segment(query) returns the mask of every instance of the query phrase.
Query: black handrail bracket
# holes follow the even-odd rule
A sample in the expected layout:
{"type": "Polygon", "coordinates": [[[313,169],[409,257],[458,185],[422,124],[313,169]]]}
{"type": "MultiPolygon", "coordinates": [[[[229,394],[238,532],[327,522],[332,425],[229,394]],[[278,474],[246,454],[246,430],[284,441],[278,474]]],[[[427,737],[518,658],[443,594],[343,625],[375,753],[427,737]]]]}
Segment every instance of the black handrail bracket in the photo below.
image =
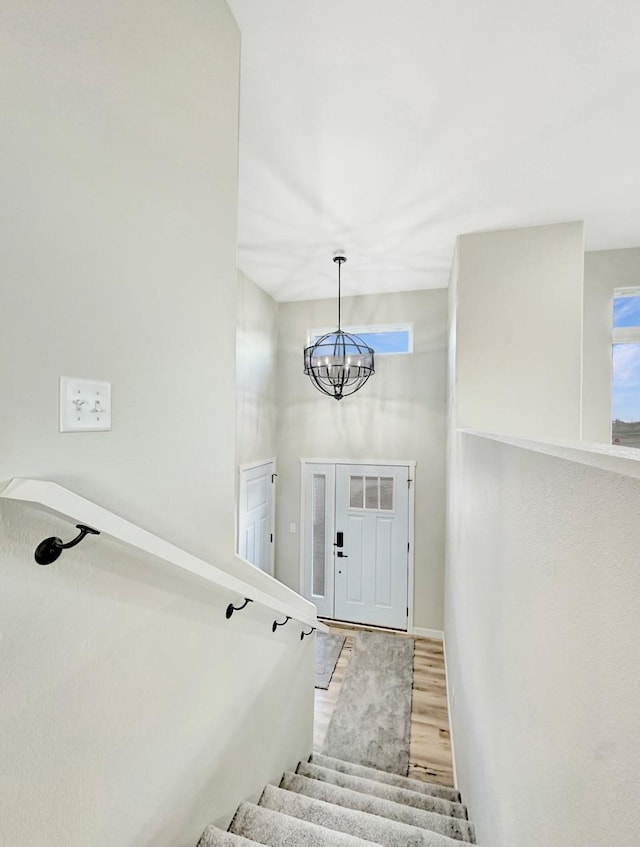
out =
{"type": "Polygon", "coordinates": [[[226,618],[230,619],[234,612],[235,611],[239,611],[245,608],[248,604],[253,602],[253,600],[249,598],[245,598],[244,603],[238,606],[235,606],[231,603],[227,606],[225,614],[226,618]]]}
{"type": "Polygon", "coordinates": [[[56,561],[64,550],[75,546],[81,542],[87,534],[100,535],[99,531],[85,525],[80,524],[75,527],[80,530],[80,534],[65,545],[59,537],[50,537],[45,539],[37,546],[34,556],[36,562],[41,565],[48,565],[56,561]]]}
{"type": "Polygon", "coordinates": [[[284,621],[280,622],[276,621],[275,619],[272,625],[272,633],[275,633],[278,627],[280,627],[284,626],[287,622],[291,620],[291,616],[286,616],[284,621]]]}

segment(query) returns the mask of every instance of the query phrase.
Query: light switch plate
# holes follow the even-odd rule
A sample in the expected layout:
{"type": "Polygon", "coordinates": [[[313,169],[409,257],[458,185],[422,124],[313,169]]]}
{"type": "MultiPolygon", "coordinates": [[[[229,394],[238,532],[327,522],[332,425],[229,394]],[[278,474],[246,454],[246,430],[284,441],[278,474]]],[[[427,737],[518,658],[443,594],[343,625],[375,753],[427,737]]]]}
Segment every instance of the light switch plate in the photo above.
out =
{"type": "Polygon", "coordinates": [[[60,377],[60,432],[101,431],[111,431],[111,382],[64,377],[60,377]]]}

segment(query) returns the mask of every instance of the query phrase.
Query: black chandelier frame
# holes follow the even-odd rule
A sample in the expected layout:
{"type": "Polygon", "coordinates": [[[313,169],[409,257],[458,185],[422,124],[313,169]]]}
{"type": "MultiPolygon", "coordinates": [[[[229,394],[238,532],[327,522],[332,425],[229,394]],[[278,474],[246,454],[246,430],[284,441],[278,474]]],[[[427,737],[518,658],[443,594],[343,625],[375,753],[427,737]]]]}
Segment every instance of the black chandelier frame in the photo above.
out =
{"type": "Polygon", "coordinates": [[[334,257],[333,261],[338,264],[338,329],[326,334],[317,339],[315,343],[304,349],[304,373],[310,377],[314,386],[323,393],[339,401],[344,397],[352,395],[361,389],[375,371],[374,350],[359,336],[344,332],[341,328],[341,266],[347,259],[343,256],[339,255],[334,257]]]}

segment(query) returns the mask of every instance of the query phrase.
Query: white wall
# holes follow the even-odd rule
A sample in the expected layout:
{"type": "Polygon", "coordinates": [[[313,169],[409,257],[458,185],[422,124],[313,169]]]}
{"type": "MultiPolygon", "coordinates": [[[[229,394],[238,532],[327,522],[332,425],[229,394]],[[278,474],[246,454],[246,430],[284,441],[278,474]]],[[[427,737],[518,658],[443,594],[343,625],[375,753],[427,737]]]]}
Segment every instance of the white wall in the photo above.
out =
{"type": "Polygon", "coordinates": [[[546,456],[534,445],[511,445],[472,434],[458,434],[457,510],[453,521],[447,582],[446,645],[456,759],[458,782],[477,827],[479,843],[503,847],[565,847],[584,843],[630,847],[637,844],[637,770],[640,759],[640,693],[637,670],[640,665],[640,572],[637,566],[637,515],[640,508],[639,460],[632,451],[618,451],[610,470],[577,444],[573,450],[546,456]]]}
{"type": "Polygon", "coordinates": [[[104,2],[65,0],[54,5],[10,0],[3,5],[2,48],[3,143],[5,171],[1,198],[4,244],[0,338],[4,410],[0,429],[0,480],[16,475],[53,478],[203,557],[226,556],[233,548],[233,510],[235,387],[237,140],[239,33],[225,2],[104,2]],[[58,434],[58,378],[62,375],[108,379],[113,383],[113,432],[103,434],[58,434]]]}
{"type": "Polygon", "coordinates": [[[38,567],[32,559],[35,543],[51,534],[71,538],[71,525],[26,510],[21,504],[0,501],[1,573],[0,611],[2,680],[0,696],[0,844],[41,847],[194,847],[208,822],[227,826],[240,800],[257,801],[265,783],[276,781],[312,750],[314,640],[299,641],[300,629],[292,624],[272,636],[273,613],[255,604],[227,621],[223,613],[227,603],[238,599],[147,557],[127,551],[104,538],[87,540],[49,567],[38,567]]]}
{"type": "Polygon", "coordinates": [[[585,253],[584,308],[583,374],[583,440],[610,443],[611,439],[611,367],[612,321],[613,292],[615,288],[640,285],[640,248],[591,252],[585,253]]]}
{"type": "Polygon", "coordinates": [[[236,372],[237,378],[237,411],[236,442],[237,464],[256,462],[276,455],[276,402],[277,304],[273,298],[242,273],[238,272],[238,306],[236,372]]]}
{"type": "Polygon", "coordinates": [[[585,437],[592,437],[602,419],[601,401],[589,375],[602,379],[603,354],[610,355],[603,334],[603,289],[587,280],[585,287],[585,371],[582,377],[582,224],[565,224],[460,237],[450,296],[451,391],[450,395],[445,636],[457,779],[477,827],[479,844],[561,847],[581,843],[633,845],[638,839],[634,810],[639,754],[639,692],[632,680],[640,657],[635,631],[640,607],[635,520],[640,498],[638,458],[630,451],[580,446],[581,414],[585,413],[585,437]],[[505,434],[576,440],[572,449],[462,432],[455,428],[468,427],[505,434]]]}
{"type": "MultiPolygon", "coordinates": [[[[3,258],[0,317],[2,416],[0,420],[0,483],[18,475],[52,479],[187,549],[232,570],[235,452],[236,208],[239,33],[223,0],[133,3],[66,0],[53,4],[9,0],[4,6],[1,37],[4,165],[2,194],[3,258]],[[102,378],[113,382],[113,432],[61,435],[57,433],[57,383],[60,375],[102,378]]],[[[3,844],[57,847],[193,846],[208,820],[228,821],[235,805],[310,750],[313,652],[294,629],[271,636],[269,612],[254,607],[227,623],[223,611],[230,598],[100,539],[89,539],[47,569],[33,563],[34,544],[51,533],[70,539],[74,528],[4,501],[0,507],[0,658],[4,678],[0,690],[0,839],[3,844]]]]}
{"type": "Polygon", "coordinates": [[[302,353],[308,329],[335,325],[336,301],[328,300],[279,304],[278,404],[278,502],[276,575],[290,586],[299,589],[300,567],[300,457],[388,460],[417,459],[415,498],[416,508],[415,567],[415,626],[442,630],[444,534],[446,360],[446,290],[436,290],[343,299],[343,325],[414,322],[414,355],[377,358],[375,374],[358,394],[338,402],[318,392],[304,374],[302,353]],[[298,526],[296,535],[289,534],[290,522],[298,526]]]}
{"type": "Polygon", "coordinates": [[[580,438],[583,274],[583,223],[568,223],[459,236],[457,246],[455,378],[456,382],[455,425],[486,431],[535,437],[580,438]]]}

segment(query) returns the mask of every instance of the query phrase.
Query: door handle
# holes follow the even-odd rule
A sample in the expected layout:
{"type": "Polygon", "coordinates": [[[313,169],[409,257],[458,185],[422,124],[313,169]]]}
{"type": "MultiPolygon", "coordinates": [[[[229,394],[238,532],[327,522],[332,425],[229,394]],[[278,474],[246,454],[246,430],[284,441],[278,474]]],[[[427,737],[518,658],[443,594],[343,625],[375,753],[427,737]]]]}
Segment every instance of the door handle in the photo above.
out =
{"type": "Polygon", "coordinates": [[[348,558],[348,554],[346,554],[339,550],[338,552],[337,550],[336,556],[342,558],[348,558]]]}
{"type": "Polygon", "coordinates": [[[336,541],[333,546],[340,548],[342,548],[344,544],[344,539],[343,541],[344,534],[342,531],[338,531],[336,535],[337,535],[336,541]]]}

